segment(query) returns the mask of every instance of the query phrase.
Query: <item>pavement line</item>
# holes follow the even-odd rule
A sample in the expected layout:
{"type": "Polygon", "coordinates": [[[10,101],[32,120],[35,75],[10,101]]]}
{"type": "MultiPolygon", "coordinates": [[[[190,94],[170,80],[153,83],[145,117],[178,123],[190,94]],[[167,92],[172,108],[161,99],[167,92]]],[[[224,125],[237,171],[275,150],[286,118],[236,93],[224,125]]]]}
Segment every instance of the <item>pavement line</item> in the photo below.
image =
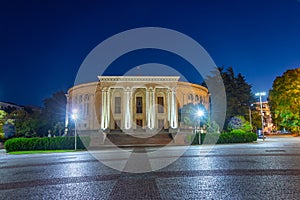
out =
{"type": "MultiPolygon", "coordinates": [[[[300,156],[300,154],[287,154],[283,152],[284,153],[275,153],[253,154],[222,154],[224,155],[218,154],[214,154],[208,155],[210,154],[196,155],[183,155],[178,158],[202,157],[232,157],[249,156],[253,157],[272,156],[300,156]]],[[[96,162],[101,162],[95,159],[90,159],[88,160],[81,160],[71,161],[57,162],[43,163],[29,164],[15,165],[0,166],[0,169],[16,168],[29,167],[33,167],[44,166],[53,165],[68,164],[77,163],[96,162]]],[[[129,158],[110,158],[104,159],[103,157],[102,161],[111,161],[126,160],[129,158]]],[[[178,157],[176,156],[161,156],[159,157],[149,157],[149,159],[160,159],[171,158],[178,157]]]]}
{"type": "Polygon", "coordinates": [[[4,190],[22,188],[42,186],[49,185],[57,185],[62,184],[77,183],[97,181],[106,181],[117,180],[121,182],[117,182],[116,189],[128,186],[130,187],[128,183],[130,182],[136,182],[140,184],[150,184],[150,191],[156,192],[156,190],[153,181],[157,178],[187,177],[213,176],[281,176],[300,176],[300,169],[234,169],[222,169],[220,170],[202,170],[180,171],[158,171],[149,173],[137,174],[124,173],[120,174],[102,175],[92,176],[69,177],[46,179],[42,179],[27,181],[18,182],[0,183],[0,190],[4,190]]]}

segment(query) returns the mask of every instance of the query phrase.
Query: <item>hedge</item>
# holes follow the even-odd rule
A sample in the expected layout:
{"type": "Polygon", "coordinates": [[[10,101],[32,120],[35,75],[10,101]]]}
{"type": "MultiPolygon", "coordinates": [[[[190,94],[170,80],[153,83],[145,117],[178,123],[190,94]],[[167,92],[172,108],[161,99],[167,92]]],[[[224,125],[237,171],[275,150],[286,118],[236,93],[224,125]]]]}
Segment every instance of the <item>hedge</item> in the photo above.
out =
{"type": "MultiPolygon", "coordinates": [[[[4,144],[4,146],[7,152],[20,151],[41,150],[65,150],[74,149],[74,137],[46,137],[44,138],[14,138],[7,140],[4,144]]],[[[86,149],[85,145],[88,146],[90,142],[90,138],[88,137],[77,137],[77,149],[86,149]]]]}
{"type": "MultiPolygon", "coordinates": [[[[257,140],[257,134],[252,132],[232,131],[231,132],[215,133],[206,133],[208,134],[202,133],[201,136],[201,144],[205,143],[206,144],[219,144],[238,143],[245,143],[252,142],[257,140]]],[[[199,138],[199,134],[196,134],[193,140],[192,144],[197,144],[199,143],[198,138],[199,138]]]]}

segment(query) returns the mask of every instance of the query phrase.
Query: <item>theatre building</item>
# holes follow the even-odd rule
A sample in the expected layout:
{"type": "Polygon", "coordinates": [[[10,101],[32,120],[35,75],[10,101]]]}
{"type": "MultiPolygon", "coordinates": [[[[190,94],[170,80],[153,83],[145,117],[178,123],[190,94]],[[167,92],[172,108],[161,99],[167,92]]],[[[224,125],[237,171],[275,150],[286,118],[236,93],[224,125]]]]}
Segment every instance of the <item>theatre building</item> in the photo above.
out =
{"type": "Polygon", "coordinates": [[[190,103],[196,104],[201,103],[209,110],[209,97],[207,88],[196,84],[179,81],[180,76],[98,76],[99,81],[77,85],[69,89],[67,94],[66,127],[68,127],[72,111],[78,110],[78,118],[76,122],[77,130],[84,133],[99,131],[108,134],[116,132],[144,132],[144,133],[163,130],[167,132],[171,132],[178,129],[180,126],[178,119],[178,109],[184,105],[190,103]]]}

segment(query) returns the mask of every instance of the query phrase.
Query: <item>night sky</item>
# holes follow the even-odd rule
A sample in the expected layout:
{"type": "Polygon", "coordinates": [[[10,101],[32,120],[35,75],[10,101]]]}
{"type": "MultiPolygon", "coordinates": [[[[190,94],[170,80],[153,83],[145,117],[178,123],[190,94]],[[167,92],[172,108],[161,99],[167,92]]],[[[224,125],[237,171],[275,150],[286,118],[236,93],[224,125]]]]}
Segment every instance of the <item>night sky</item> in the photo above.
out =
{"type": "MultiPolygon", "coordinates": [[[[100,43],[111,36],[126,30],[141,27],[162,27],[176,30],[190,36],[203,46],[213,59],[217,66],[232,67],[236,73],[242,73],[246,78],[247,82],[253,86],[253,92],[269,90],[276,76],[280,76],[288,69],[300,67],[300,1],[292,0],[262,0],[210,1],[192,0],[175,2],[171,1],[74,1],[60,0],[26,1],[5,0],[0,2],[0,64],[1,68],[0,89],[0,101],[12,102],[23,105],[42,105],[42,100],[59,90],[67,91],[73,85],[78,70],[81,64],[90,51],[100,43]]],[[[172,66],[188,64],[166,52],[147,50],[143,52],[137,51],[123,56],[113,64],[109,73],[117,73],[145,63],[154,62],[172,66]]],[[[186,70],[187,75],[192,73],[186,70]]],[[[196,80],[192,82],[201,82],[196,80]]]]}

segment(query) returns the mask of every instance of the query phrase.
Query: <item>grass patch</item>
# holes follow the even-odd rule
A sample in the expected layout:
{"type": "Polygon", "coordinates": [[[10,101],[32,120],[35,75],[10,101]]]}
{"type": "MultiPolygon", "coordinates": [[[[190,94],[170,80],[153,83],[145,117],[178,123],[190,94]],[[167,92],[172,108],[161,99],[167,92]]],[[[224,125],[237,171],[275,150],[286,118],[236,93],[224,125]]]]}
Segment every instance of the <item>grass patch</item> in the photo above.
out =
{"type": "MultiPolygon", "coordinates": [[[[74,150],[34,150],[30,151],[19,151],[9,152],[9,154],[36,154],[51,153],[57,153],[72,152],[77,152],[78,150],[76,151],[74,150]]],[[[79,150],[79,151],[83,151],[81,150],[79,150]]]]}

